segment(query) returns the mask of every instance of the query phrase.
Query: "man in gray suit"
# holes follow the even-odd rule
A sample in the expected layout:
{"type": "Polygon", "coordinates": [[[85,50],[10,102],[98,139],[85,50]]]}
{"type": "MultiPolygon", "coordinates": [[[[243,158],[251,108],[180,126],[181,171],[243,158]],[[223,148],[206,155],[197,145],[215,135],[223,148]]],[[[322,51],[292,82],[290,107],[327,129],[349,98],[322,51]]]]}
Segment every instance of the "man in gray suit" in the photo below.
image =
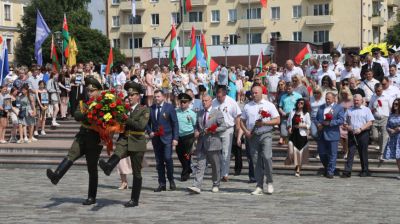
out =
{"type": "Polygon", "coordinates": [[[220,133],[226,130],[223,113],[216,108],[212,108],[212,99],[209,95],[203,96],[202,102],[204,109],[198,113],[196,125],[195,136],[198,140],[197,141],[196,153],[197,157],[197,165],[194,170],[195,177],[193,181],[193,186],[188,188],[189,192],[197,194],[201,193],[201,187],[206,167],[206,160],[207,158],[212,167],[212,177],[213,185],[212,192],[217,193],[219,189],[221,174],[221,166],[220,162],[221,158],[222,143],[220,133]]]}

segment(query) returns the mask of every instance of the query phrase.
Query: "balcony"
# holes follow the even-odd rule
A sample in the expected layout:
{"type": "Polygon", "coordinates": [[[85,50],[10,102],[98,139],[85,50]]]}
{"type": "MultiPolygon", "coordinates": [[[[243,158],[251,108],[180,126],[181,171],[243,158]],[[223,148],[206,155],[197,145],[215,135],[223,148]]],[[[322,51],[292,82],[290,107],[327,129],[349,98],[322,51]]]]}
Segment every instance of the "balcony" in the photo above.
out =
{"type": "Polygon", "coordinates": [[[334,21],[333,16],[329,15],[326,15],[322,16],[306,16],[305,19],[305,24],[308,26],[318,26],[329,25],[333,25],[334,23],[334,21]]]}
{"type": "Polygon", "coordinates": [[[193,0],[191,1],[192,5],[193,6],[207,6],[208,4],[208,0],[193,0]]]}
{"type": "MultiPolygon", "coordinates": [[[[121,11],[131,11],[132,9],[132,2],[129,0],[127,1],[125,0],[120,2],[120,6],[119,6],[121,11]]],[[[145,9],[145,4],[144,0],[140,1],[136,1],[136,11],[144,11],[145,9]]]]}
{"type": "Polygon", "coordinates": [[[239,3],[242,4],[248,4],[248,3],[252,4],[256,3],[260,3],[260,0],[239,0],[239,3]]]}
{"type": "Polygon", "coordinates": [[[385,22],[383,17],[379,16],[374,16],[374,18],[373,16],[371,20],[372,22],[372,26],[376,26],[374,27],[380,26],[384,26],[385,22]]]}
{"type": "Polygon", "coordinates": [[[265,19],[249,19],[251,20],[245,19],[240,19],[239,21],[238,19],[239,28],[242,29],[247,29],[248,27],[253,28],[265,29],[266,27],[264,20],[265,19]]]}
{"type": "MultiPolygon", "coordinates": [[[[185,31],[191,31],[192,27],[192,24],[196,30],[206,30],[206,23],[204,22],[193,22],[187,23],[185,22],[184,32],[185,31]]],[[[182,28],[182,27],[183,26],[179,27],[182,28]]]]}
{"type": "Polygon", "coordinates": [[[394,26],[398,24],[398,21],[396,17],[392,17],[394,18],[390,18],[388,21],[388,25],[387,23],[388,29],[392,29],[394,26]]]}
{"type": "Polygon", "coordinates": [[[136,33],[146,33],[146,30],[144,25],[142,24],[124,24],[120,26],[120,33],[132,33],[132,25],[133,27],[133,32],[136,33]]]}
{"type": "Polygon", "coordinates": [[[400,0],[388,0],[387,3],[388,1],[387,5],[390,6],[400,6],[400,0]]]}

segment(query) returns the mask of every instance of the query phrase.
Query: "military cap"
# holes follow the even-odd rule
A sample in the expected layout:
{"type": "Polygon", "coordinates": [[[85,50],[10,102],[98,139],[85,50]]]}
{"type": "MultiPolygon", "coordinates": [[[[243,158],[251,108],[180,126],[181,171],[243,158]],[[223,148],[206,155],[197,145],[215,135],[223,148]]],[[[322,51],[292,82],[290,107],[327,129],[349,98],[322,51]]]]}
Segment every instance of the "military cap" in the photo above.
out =
{"type": "Polygon", "coordinates": [[[330,54],[331,57],[340,57],[341,55],[341,53],[339,51],[335,50],[333,50],[330,54]]]}
{"type": "Polygon", "coordinates": [[[228,90],[226,85],[218,85],[217,87],[217,91],[221,90],[221,89],[226,92],[228,90]]]}
{"type": "Polygon", "coordinates": [[[90,77],[86,77],[88,78],[85,78],[85,87],[89,89],[90,90],[102,90],[102,86],[98,80],[94,78],[90,77]]]}
{"type": "Polygon", "coordinates": [[[350,51],[346,54],[352,57],[355,56],[356,56],[359,54],[355,51],[350,51]]]}
{"type": "Polygon", "coordinates": [[[178,95],[178,99],[181,101],[192,101],[192,97],[189,95],[185,93],[181,93],[178,95]]]}
{"type": "Polygon", "coordinates": [[[382,49],[378,47],[375,47],[371,49],[372,54],[373,53],[380,52],[382,51],[382,49]]]}
{"type": "Polygon", "coordinates": [[[142,93],[142,89],[141,85],[135,82],[131,81],[130,81],[126,83],[125,82],[124,88],[127,92],[128,96],[130,94],[140,94],[142,93]]]}
{"type": "Polygon", "coordinates": [[[393,48],[389,48],[387,49],[389,53],[396,53],[396,52],[393,48]]]}

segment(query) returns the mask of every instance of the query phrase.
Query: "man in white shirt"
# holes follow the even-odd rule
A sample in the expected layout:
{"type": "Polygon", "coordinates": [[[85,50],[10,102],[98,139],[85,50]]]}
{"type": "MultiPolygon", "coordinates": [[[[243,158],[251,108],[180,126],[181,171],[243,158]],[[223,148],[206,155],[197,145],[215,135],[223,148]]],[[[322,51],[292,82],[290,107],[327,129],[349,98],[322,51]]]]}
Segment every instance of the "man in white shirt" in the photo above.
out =
{"type": "Polygon", "coordinates": [[[381,49],[376,47],[371,50],[372,53],[374,58],[373,57],[373,62],[377,62],[377,63],[381,64],[385,77],[389,75],[389,64],[386,58],[382,57],[381,54],[381,49]]]}
{"type": "Polygon", "coordinates": [[[281,78],[281,74],[278,73],[277,70],[278,67],[276,63],[272,63],[269,68],[270,70],[270,71],[266,77],[266,83],[268,90],[268,99],[270,102],[274,102],[276,98],[277,92],[277,85],[281,78]]]}
{"type": "Polygon", "coordinates": [[[390,82],[390,85],[393,86],[400,88],[400,70],[399,72],[396,65],[390,65],[389,68],[389,74],[388,78],[390,82]]]}
{"type": "Polygon", "coordinates": [[[297,75],[304,76],[302,69],[299,67],[297,67],[295,66],[293,61],[291,60],[287,60],[286,62],[285,69],[281,78],[286,82],[291,82],[292,78],[292,76],[297,75]]]}
{"type": "Polygon", "coordinates": [[[357,70],[353,68],[351,61],[346,61],[344,65],[345,67],[344,71],[343,69],[340,76],[340,80],[348,79],[353,77],[358,80],[362,79],[361,78],[360,74],[360,70],[356,71],[357,70]]]}
{"type": "MultiPolygon", "coordinates": [[[[341,73],[344,69],[344,67],[343,63],[339,61],[340,57],[341,57],[341,53],[339,51],[335,50],[331,52],[332,62],[329,66],[329,70],[333,71],[335,74],[336,79],[331,80],[333,81],[336,80],[336,83],[339,84],[340,84],[340,77],[341,73]]],[[[341,85],[335,85],[338,87],[341,85]]]]}
{"type": "Polygon", "coordinates": [[[371,98],[374,93],[374,88],[375,84],[379,83],[379,81],[373,78],[373,71],[368,69],[365,74],[366,75],[366,79],[361,82],[360,87],[364,92],[365,94],[365,99],[367,103],[369,102],[371,98]]]}
{"type": "Polygon", "coordinates": [[[397,86],[391,85],[388,77],[384,77],[381,83],[383,88],[383,94],[391,98],[392,102],[393,101],[397,98],[400,98],[400,90],[397,86]]]}
{"type": "Polygon", "coordinates": [[[372,126],[372,140],[378,143],[379,148],[381,153],[380,160],[383,160],[383,152],[387,142],[388,138],[388,134],[386,128],[388,118],[390,114],[391,106],[393,102],[392,97],[388,96],[383,93],[383,87],[381,83],[375,84],[375,94],[372,96],[368,106],[373,114],[375,119],[372,126]]]}
{"type": "Polygon", "coordinates": [[[255,171],[255,176],[257,183],[256,189],[251,193],[254,195],[259,195],[263,193],[264,174],[266,177],[267,189],[266,194],[272,194],[274,190],[272,185],[273,181],[272,176],[272,138],[273,126],[280,124],[280,116],[274,104],[263,99],[262,92],[262,88],[259,86],[253,86],[252,90],[253,100],[244,106],[243,113],[242,112],[240,125],[247,139],[249,139],[250,153],[253,160],[256,164],[255,171]]]}
{"type": "Polygon", "coordinates": [[[119,86],[124,86],[125,82],[126,84],[127,77],[129,74],[129,68],[125,66],[121,69],[123,70],[116,76],[116,85],[119,86]]]}
{"type": "Polygon", "coordinates": [[[221,171],[222,181],[227,182],[228,180],[231,152],[234,129],[235,124],[237,129],[239,128],[239,124],[241,112],[240,108],[236,101],[231,98],[226,96],[227,92],[226,86],[218,86],[217,89],[216,99],[214,99],[212,103],[212,107],[217,109],[222,112],[224,116],[224,120],[227,127],[225,131],[221,133],[222,144],[221,171]]]}
{"type": "Polygon", "coordinates": [[[333,83],[333,86],[336,86],[336,81],[335,83],[336,77],[334,71],[330,70],[329,67],[329,62],[327,61],[323,61],[322,64],[322,70],[319,70],[317,76],[318,85],[321,86],[322,86],[322,80],[324,76],[329,76],[333,83]]]}

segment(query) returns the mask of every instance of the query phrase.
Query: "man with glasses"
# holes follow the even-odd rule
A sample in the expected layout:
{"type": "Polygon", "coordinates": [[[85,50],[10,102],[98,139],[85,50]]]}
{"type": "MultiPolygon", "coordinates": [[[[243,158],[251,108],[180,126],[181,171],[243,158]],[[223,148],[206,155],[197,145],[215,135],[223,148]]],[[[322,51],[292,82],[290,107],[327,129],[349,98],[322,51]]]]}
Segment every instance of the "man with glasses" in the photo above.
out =
{"type": "Polygon", "coordinates": [[[389,77],[384,77],[381,83],[383,88],[383,94],[390,97],[393,101],[397,98],[400,98],[400,90],[397,86],[393,85],[390,84],[389,77]]]}
{"type": "Polygon", "coordinates": [[[357,73],[353,67],[352,61],[347,60],[344,65],[345,67],[345,69],[341,71],[340,80],[342,81],[348,79],[352,77],[357,78],[355,79],[359,80],[361,79],[359,71],[357,73]]]}
{"type": "Polygon", "coordinates": [[[400,74],[399,76],[400,70],[399,72],[396,65],[390,65],[389,68],[389,74],[388,78],[390,81],[390,85],[394,86],[398,88],[400,88],[400,74]]]}
{"type": "Polygon", "coordinates": [[[348,81],[349,87],[351,92],[354,97],[355,94],[359,94],[363,97],[365,97],[365,93],[361,88],[357,87],[357,82],[355,78],[349,78],[348,81]]]}
{"type": "Polygon", "coordinates": [[[367,55],[366,57],[366,61],[367,63],[362,66],[361,71],[361,79],[364,80],[366,79],[366,74],[369,70],[373,72],[373,78],[374,78],[379,81],[382,81],[383,77],[385,76],[384,71],[380,63],[373,61],[374,58],[370,55],[367,55]]]}
{"type": "Polygon", "coordinates": [[[278,83],[281,78],[282,74],[278,73],[277,71],[278,67],[276,63],[272,63],[269,68],[269,72],[267,75],[265,80],[266,80],[267,89],[269,94],[268,95],[268,100],[271,102],[275,102],[277,95],[277,91],[278,83]]]}
{"type": "Polygon", "coordinates": [[[335,83],[336,77],[336,75],[334,71],[330,69],[329,68],[329,62],[327,61],[323,61],[322,64],[322,70],[319,70],[317,76],[318,85],[321,86],[322,86],[322,80],[324,76],[329,76],[331,79],[335,88],[336,84],[336,81],[335,83]]]}
{"type": "Polygon", "coordinates": [[[286,82],[291,82],[293,76],[297,74],[297,75],[304,76],[303,70],[299,67],[297,67],[295,66],[293,61],[291,60],[287,60],[286,62],[284,71],[281,78],[286,82]]]}
{"type": "Polygon", "coordinates": [[[332,58],[332,63],[329,64],[329,70],[334,72],[335,74],[335,78],[332,79],[333,83],[334,83],[338,84],[334,86],[341,87],[339,86],[340,82],[340,77],[341,73],[344,69],[343,63],[340,61],[339,60],[341,56],[341,54],[339,51],[335,50],[333,50],[330,55],[332,58]]]}
{"type": "Polygon", "coordinates": [[[268,94],[267,87],[263,85],[262,80],[262,78],[258,76],[257,75],[254,79],[253,87],[254,86],[259,86],[263,89],[262,90],[263,95],[267,95],[268,94]]]}
{"type": "MultiPolygon", "coordinates": [[[[378,47],[374,47],[376,48],[372,48],[371,52],[372,52],[374,59],[373,57],[373,62],[375,62],[379,63],[382,67],[384,75],[384,76],[388,76],[389,74],[389,64],[386,58],[385,58],[381,56],[381,52],[382,50],[378,47]]],[[[382,80],[377,79],[380,81],[382,80]]]]}

